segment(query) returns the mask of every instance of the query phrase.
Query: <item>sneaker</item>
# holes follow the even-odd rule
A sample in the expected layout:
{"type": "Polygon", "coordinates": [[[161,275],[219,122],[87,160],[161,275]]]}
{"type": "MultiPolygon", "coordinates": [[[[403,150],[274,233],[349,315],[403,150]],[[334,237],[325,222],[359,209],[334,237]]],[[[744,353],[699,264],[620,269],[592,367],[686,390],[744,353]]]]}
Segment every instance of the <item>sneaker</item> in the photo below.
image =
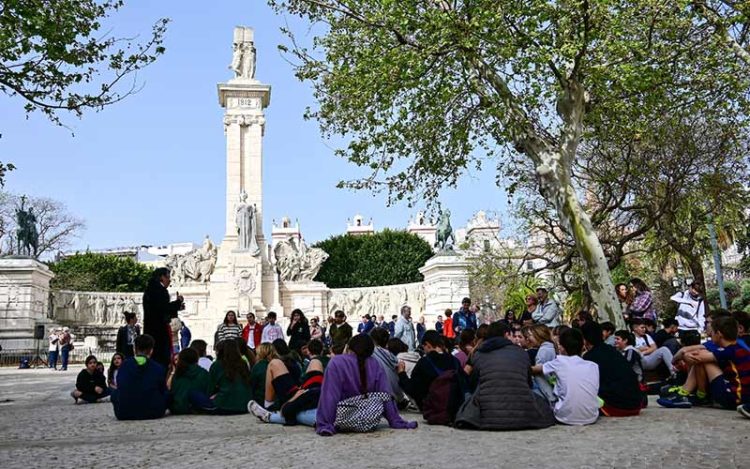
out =
{"type": "Polygon", "coordinates": [[[681,386],[669,385],[665,385],[660,388],[659,393],[660,398],[668,398],[676,396],[681,388],[681,386]]]}
{"type": "Polygon", "coordinates": [[[688,399],[693,406],[711,406],[713,405],[713,401],[707,396],[705,396],[701,398],[696,395],[691,395],[687,397],[689,398],[688,399]]]}
{"type": "Polygon", "coordinates": [[[259,419],[263,422],[267,423],[270,421],[270,417],[271,413],[256,402],[256,401],[252,400],[248,403],[248,411],[259,419]]]}
{"type": "Polygon", "coordinates": [[[750,404],[744,404],[737,407],[737,411],[746,418],[750,419],[750,404]]]}
{"type": "Polygon", "coordinates": [[[110,396],[105,396],[97,401],[97,402],[102,403],[112,402],[110,396]]]}
{"type": "Polygon", "coordinates": [[[692,405],[689,398],[685,396],[677,395],[676,396],[670,397],[661,398],[657,399],[657,403],[661,406],[667,408],[675,408],[688,409],[692,407],[692,405]]]}

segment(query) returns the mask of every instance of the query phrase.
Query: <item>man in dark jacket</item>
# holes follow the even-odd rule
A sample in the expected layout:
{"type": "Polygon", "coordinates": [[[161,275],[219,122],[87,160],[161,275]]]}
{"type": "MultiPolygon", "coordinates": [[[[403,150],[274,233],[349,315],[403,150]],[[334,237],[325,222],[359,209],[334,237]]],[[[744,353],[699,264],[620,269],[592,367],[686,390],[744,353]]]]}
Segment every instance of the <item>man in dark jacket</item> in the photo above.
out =
{"type": "Polygon", "coordinates": [[[545,428],[553,425],[555,421],[551,408],[545,399],[531,391],[530,361],[526,352],[511,342],[510,337],[511,328],[505,323],[498,321],[489,326],[487,338],[475,352],[471,362],[471,381],[477,385],[473,395],[463,404],[456,418],[456,427],[473,428],[484,430],[512,430],[545,428]]]}
{"type": "Polygon", "coordinates": [[[171,335],[170,320],[178,316],[178,311],[184,309],[183,297],[178,294],[175,301],[170,302],[170,296],[167,289],[171,282],[170,271],[166,268],[158,268],[154,272],[143,296],[144,322],[144,333],[149,335],[154,339],[153,360],[159,363],[166,369],[169,365],[171,354],[171,335]]]}
{"type": "Polygon", "coordinates": [[[397,368],[400,386],[415,402],[421,411],[423,407],[423,402],[430,390],[430,386],[439,375],[448,370],[454,370],[463,375],[459,360],[446,351],[443,338],[437,331],[431,330],[425,332],[421,342],[425,352],[424,356],[418,360],[412,372],[411,377],[407,376],[405,363],[400,361],[397,368]]]}
{"type": "Polygon", "coordinates": [[[600,408],[600,413],[606,416],[632,416],[640,414],[642,399],[637,376],[630,364],[620,352],[604,343],[601,326],[597,323],[587,321],[581,328],[587,351],[582,358],[596,363],[599,368],[599,398],[604,401],[604,405],[600,408]]]}
{"type": "Polygon", "coordinates": [[[149,358],[154,350],[154,339],[148,335],[142,335],[137,338],[135,344],[136,356],[124,361],[119,370],[117,382],[118,386],[113,392],[111,399],[117,420],[139,420],[154,419],[163,417],[168,406],[168,391],[166,385],[164,367],[149,358]]]}

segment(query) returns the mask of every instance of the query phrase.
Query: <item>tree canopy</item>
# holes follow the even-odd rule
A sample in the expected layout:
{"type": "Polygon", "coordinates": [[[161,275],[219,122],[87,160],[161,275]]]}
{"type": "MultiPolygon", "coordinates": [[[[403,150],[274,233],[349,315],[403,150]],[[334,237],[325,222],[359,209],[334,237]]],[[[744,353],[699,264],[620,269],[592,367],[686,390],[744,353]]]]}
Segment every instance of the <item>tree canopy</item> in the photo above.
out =
{"type": "Polygon", "coordinates": [[[388,191],[392,200],[435,198],[442,187],[456,185],[460,175],[470,168],[481,168],[485,162],[498,170],[498,179],[512,189],[516,180],[534,178],[540,192],[554,207],[558,221],[573,237],[592,296],[605,317],[621,325],[621,318],[603,248],[580,200],[580,189],[571,177],[581,143],[595,134],[634,134],[647,130],[655,116],[677,113],[687,114],[709,108],[718,113],[744,112],[748,76],[745,63],[728,53],[729,48],[709,21],[695,11],[692,1],[628,0],[513,1],[481,0],[386,1],[378,0],[269,0],[279,10],[297,14],[319,26],[310,48],[299,42],[290,31],[298,78],[312,82],[319,105],[307,115],[317,119],[325,136],[341,135],[350,140],[339,154],[370,172],[360,180],[342,182],[343,186],[388,191]]]}
{"type": "Polygon", "coordinates": [[[423,278],[419,270],[434,253],[428,243],[418,236],[404,231],[395,231],[386,229],[376,234],[356,236],[350,234],[334,236],[313,245],[326,251],[330,256],[324,264],[315,279],[326,284],[330,288],[368,287],[420,282],[423,278]]]}
{"type": "Polygon", "coordinates": [[[154,269],[133,259],[93,253],[84,253],[71,256],[50,264],[51,270],[56,274],[51,283],[51,288],[80,291],[121,292],[143,292],[154,269]]]}

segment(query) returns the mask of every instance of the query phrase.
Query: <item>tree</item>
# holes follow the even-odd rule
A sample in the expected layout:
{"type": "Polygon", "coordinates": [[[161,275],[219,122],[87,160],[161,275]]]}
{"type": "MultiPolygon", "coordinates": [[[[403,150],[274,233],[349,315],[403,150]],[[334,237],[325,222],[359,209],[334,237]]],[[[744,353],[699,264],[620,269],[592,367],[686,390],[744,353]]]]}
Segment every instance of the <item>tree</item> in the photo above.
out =
{"type": "MultiPolygon", "coordinates": [[[[98,110],[118,102],[137,91],[139,86],[135,79],[137,71],[150,64],[165,51],[162,43],[168,19],[160,19],[153,26],[150,37],[138,44],[134,38],[113,37],[102,31],[103,22],[123,6],[123,0],[13,0],[0,2],[0,93],[20,98],[27,114],[40,111],[56,124],[61,125],[59,111],[69,111],[79,117],[87,110],[98,110]],[[128,84],[123,83],[128,77],[134,79],[128,84]]],[[[12,165],[0,163],[0,183],[6,169],[12,169],[12,165]]]]}
{"type": "Polygon", "coordinates": [[[55,276],[51,283],[51,288],[80,291],[119,292],[137,292],[144,291],[152,272],[153,268],[140,263],[133,259],[93,253],[71,255],[49,265],[55,276]]]}
{"type": "Polygon", "coordinates": [[[351,141],[337,153],[372,172],[361,180],[342,182],[342,186],[388,191],[392,200],[435,198],[442,186],[454,186],[467,167],[481,168],[483,159],[493,159],[500,179],[522,177],[530,164],[544,198],[552,204],[560,224],[572,235],[592,295],[601,312],[618,325],[622,321],[604,252],[571,176],[581,142],[593,131],[618,132],[648,126],[652,116],[709,107],[729,107],[747,86],[738,83],[739,64],[726,60],[723,48],[716,46],[711,29],[696,20],[686,1],[665,6],[658,0],[562,1],[433,0],[428,2],[365,0],[269,0],[270,5],[322,25],[311,49],[299,45],[291,33],[292,52],[299,61],[297,77],[312,82],[319,107],[307,115],[318,120],[324,136],[343,135],[351,141]]]}
{"type": "Polygon", "coordinates": [[[348,235],[338,235],[317,243],[313,246],[321,248],[330,255],[314,280],[326,283],[329,288],[365,287],[420,282],[423,278],[419,270],[433,254],[430,244],[418,236],[402,231],[386,230],[374,234],[360,236],[348,235]]]}
{"type": "MultiPolygon", "coordinates": [[[[49,198],[39,197],[27,197],[25,207],[33,209],[37,219],[37,229],[39,236],[39,241],[36,256],[39,257],[63,250],[69,246],[73,239],[77,237],[85,227],[85,222],[68,212],[64,204],[49,198]]],[[[16,211],[21,205],[21,197],[16,195],[0,193],[0,253],[17,254],[16,231],[16,211]]]]}

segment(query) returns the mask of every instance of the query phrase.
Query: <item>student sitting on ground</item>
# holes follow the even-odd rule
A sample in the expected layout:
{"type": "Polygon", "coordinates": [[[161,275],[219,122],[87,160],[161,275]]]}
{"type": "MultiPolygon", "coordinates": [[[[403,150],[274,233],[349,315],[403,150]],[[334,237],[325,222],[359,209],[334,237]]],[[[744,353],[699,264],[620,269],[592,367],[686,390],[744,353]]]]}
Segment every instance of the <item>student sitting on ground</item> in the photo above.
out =
{"type": "Polygon", "coordinates": [[[207,356],[207,344],[204,340],[199,339],[191,341],[190,348],[195,349],[199,356],[198,363],[199,366],[209,372],[211,366],[213,362],[212,358],[207,356]]]}
{"type": "Polygon", "coordinates": [[[117,388],[117,376],[120,368],[124,360],[124,356],[120,353],[116,352],[112,357],[110,365],[107,376],[107,381],[108,387],[112,390],[117,388]]]}
{"type": "Polygon", "coordinates": [[[556,358],[543,364],[532,367],[532,373],[556,378],[554,390],[555,400],[550,402],[554,407],[554,415],[558,422],[569,425],[585,425],[595,423],[599,415],[599,401],[598,397],[599,379],[599,371],[596,364],[582,359],[580,355],[583,349],[583,337],[578,329],[567,329],[559,336],[560,354],[556,358]]]}
{"type": "Polygon", "coordinates": [[[194,392],[190,394],[192,405],[208,413],[223,415],[246,413],[248,403],[251,398],[252,392],[250,382],[250,370],[246,361],[240,352],[236,342],[233,338],[220,342],[217,346],[217,359],[213,363],[209,372],[210,380],[209,391],[207,395],[194,392]]]}
{"type": "Polygon", "coordinates": [[[504,322],[496,321],[489,326],[486,339],[474,351],[467,368],[471,368],[470,382],[476,387],[473,395],[466,401],[457,414],[455,425],[460,428],[473,428],[483,430],[510,430],[544,428],[553,425],[555,421],[551,408],[546,400],[531,390],[530,364],[527,353],[510,341],[510,329],[504,322]]]}
{"type": "MultiPolygon", "coordinates": [[[[374,328],[369,334],[375,345],[373,356],[381,366],[388,380],[391,387],[391,392],[399,408],[404,408],[408,403],[408,399],[405,394],[400,385],[397,371],[398,361],[395,355],[390,352],[386,347],[388,342],[389,336],[388,330],[384,328],[374,328]]],[[[399,339],[394,339],[400,341],[399,339]]]]}
{"type": "Polygon", "coordinates": [[[154,419],[163,417],[167,408],[168,400],[168,392],[166,388],[165,371],[160,364],[150,359],[154,346],[154,339],[149,335],[145,334],[137,337],[135,341],[135,356],[123,362],[118,375],[118,386],[111,396],[115,415],[118,420],[139,420],[154,419]]]}
{"type": "Polygon", "coordinates": [[[317,412],[316,432],[320,435],[329,436],[341,431],[370,431],[376,428],[382,416],[386,418],[391,428],[398,429],[416,428],[418,423],[403,421],[390,394],[391,389],[387,379],[380,365],[372,356],[374,349],[374,343],[368,335],[360,334],[351,338],[348,344],[348,353],[334,356],[330,361],[326,369],[317,412]],[[363,406],[380,408],[383,412],[373,415],[365,412],[355,412],[363,406]],[[341,408],[341,412],[336,411],[341,408]]]}
{"type": "MultiPolygon", "coordinates": [[[[540,366],[555,359],[557,355],[557,351],[552,339],[550,330],[546,325],[540,324],[524,327],[526,343],[529,347],[537,349],[533,364],[540,366]]],[[[549,402],[554,402],[556,398],[554,394],[552,385],[545,377],[540,374],[539,376],[533,376],[533,382],[534,388],[538,390],[549,402]]]]}
{"type": "Polygon", "coordinates": [[[459,338],[458,347],[452,354],[459,360],[462,369],[466,366],[468,359],[472,352],[476,339],[476,335],[474,329],[465,329],[461,334],[459,338]]]}
{"type": "MultiPolygon", "coordinates": [[[[301,371],[300,366],[293,356],[292,352],[283,339],[278,339],[272,343],[275,353],[275,357],[268,363],[265,379],[264,401],[262,407],[270,411],[278,410],[289,400],[293,398],[295,394],[299,389],[301,377],[301,371]]],[[[248,411],[251,411],[252,402],[248,407],[248,411]]]]}
{"type": "Polygon", "coordinates": [[[423,402],[428,395],[432,382],[441,374],[446,371],[451,370],[462,373],[459,360],[446,351],[442,336],[433,330],[425,332],[422,341],[425,355],[419,359],[410,377],[405,372],[406,366],[404,362],[399,362],[397,368],[400,386],[414,401],[419,409],[423,410],[423,402]]]}
{"type": "Polygon", "coordinates": [[[266,376],[269,362],[276,357],[272,344],[268,343],[257,345],[256,350],[256,358],[257,360],[251,371],[251,377],[252,399],[256,402],[262,405],[264,403],[266,384],[266,376]]]}
{"type": "Polygon", "coordinates": [[[673,373],[672,368],[673,354],[667,347],[659,347],[658,349],[654,340],[647,332],[646,326],[644,321],[639,319],[632,320],[632,328],[635,335],[635,347],[641,352],[643,369],[647,371],[654,370],[663,364],[671,375],[673,373]]]}
{"type": "Polygon", "coordinates": [[[599,397],[604,403],[600,410],[601,415],[613,417],[635,416],[639,414],[642,407],[641,392],[636,374],[620,352],[609,346],[604,344],[602,332],[600,325],[594,322],[588,322],[580,328],[584,338],[584,344],[587,351],[583,356],[583,360],[588,360],[597,364],[599,369],[599,397]]]}
{"type": "Polygon", "coordinates": [[[614,323],[608,321],[601,323],[603,335],[604,343],[613,347],[615,346],[615,339],[614,334],[616,329],[614,323]]]}
{"type": "Polygon", "coordinates": [[[636,373],[639,383],[644,383],[645,381],[644,371],[642,365],[642,355],[640,351],[634,347],[635,339],[633,334],[626,330],[619,330],[614,334],[615,340],[615,347],[625,358],[631,366],[632,370],[636,373]]]}
{"type": "MultiPolygon", "coordinates": [[[[266,423],[277,423],[287,425],[293,425],[300,424],[315,427],[316,415],[324,373],[324,360],[319,356],[322,352],[322,342],[314,340],[307,344],[308,350],[312,348],[312,355],[299,386],[293,386],[294,393],[281,404],[279,411],[271,412],[255,401],[251,401],[248,405],[248,411],[266,423]]],[[[267,380],[271,377],[278,382],[278,378],[291,376],[284,361],[276,359],[269,364],[267,380]]],[[[267,396],[266,398],[270,403],[276,396],[267,396]]]]}
{"type": "Polygon", "coordinates": [[[678,331],[678,323],[676,319],[667,318],[662,323],[662,329],[656,331],[653,337],[657,348],[659,348],[663,346],[668,348],[673,355],[680,349],[680,343],[675,337],[675,335],[678,331]]]}
{"type": "Polygon", "coordinates": [[[419,353],[415,351],[411,352],[408,351],[408,347],[402,346],[396,342],[401,342],[401,344],[406,345],[398,339],[393,338],[388,340],[386,347],[392,354],[394,354],[399,362],[403,361],[405,364],[405,370],[408,376],[410,377],[418,361],[421,357],[419,353]]]}
{"type": "Polygon", "coordinates": [[[707,405],[712,401],[723,408],[741,410],[737,407],[750,403],[750,348],[743,342],[737,342],[738,324],[732,317],[719,317],[713,319],[711,325],[711,341],[701,345],[683,347],[675,356],[675,362],[683,361],[691,367],[686,382],[674,392],[657,400],[659,405],[669,408],[689,408],[693,405],[707,405]]]}
{"type": "Polygon", "coordinates": [[[198,353],[195,349],[188,347],[179,353],[176,366],[168,382],[168,386],[170,391],[171,401],[169,406],[171,414],[187,414],[196,411],[190,403],[190,394],[195,391],[208,395],[210,388],[210,379],[209,372],[198,365],[198,353]]]}
{"type": "Polygon", "coordinates": [[[106,398],[110,395],[110,390],[106,384],[106,380],[103,374],[97,370],[97,358],[91,354],[85,361],[85,367],[78,375],[76,381],[76,389],[71,392],[71,397],[73,397],[76,404],[83,403],[95,403],[106,398]]]}

